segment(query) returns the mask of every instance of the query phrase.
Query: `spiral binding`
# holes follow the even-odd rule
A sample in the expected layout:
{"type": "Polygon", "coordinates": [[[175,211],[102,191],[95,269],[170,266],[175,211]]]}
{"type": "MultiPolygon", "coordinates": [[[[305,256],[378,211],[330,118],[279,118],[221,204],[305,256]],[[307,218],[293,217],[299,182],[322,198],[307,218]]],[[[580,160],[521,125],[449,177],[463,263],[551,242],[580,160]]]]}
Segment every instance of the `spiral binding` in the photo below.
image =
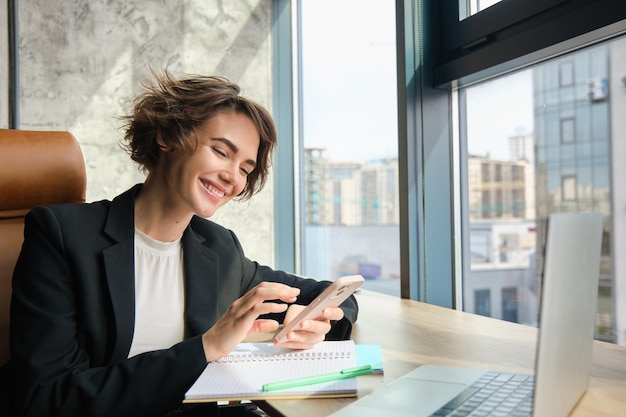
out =
{"type": "Polygon", "coordinates": [[[349,358],[351,357],[351,352],[342,351],[334,352],[329,352],[325,351],[317,352],[304,351],[288,352],[282,353],[257,351],[259,352],[240,354],[229,354],[215,362],[224,363],[260,362],[310,360],[340,359],[349,358]]]}

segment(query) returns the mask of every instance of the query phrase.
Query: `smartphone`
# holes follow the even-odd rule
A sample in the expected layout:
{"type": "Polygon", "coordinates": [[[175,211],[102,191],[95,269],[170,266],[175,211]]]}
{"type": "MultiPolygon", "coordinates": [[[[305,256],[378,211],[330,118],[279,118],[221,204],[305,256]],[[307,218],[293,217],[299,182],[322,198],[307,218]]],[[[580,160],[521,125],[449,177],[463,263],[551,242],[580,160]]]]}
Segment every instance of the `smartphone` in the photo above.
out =
{"type": "Polygon", "coordinates": [[[322,311],[329,307],[337,307],[355,291],[364,282],[364,278],[360,275],[346,276],[340,277],[329,286],[287,325],[275,336],[275,343],[280,343],[285,341],[286,335],[300,324],[304,320],[316,318],[322,316],[322,311]]]}

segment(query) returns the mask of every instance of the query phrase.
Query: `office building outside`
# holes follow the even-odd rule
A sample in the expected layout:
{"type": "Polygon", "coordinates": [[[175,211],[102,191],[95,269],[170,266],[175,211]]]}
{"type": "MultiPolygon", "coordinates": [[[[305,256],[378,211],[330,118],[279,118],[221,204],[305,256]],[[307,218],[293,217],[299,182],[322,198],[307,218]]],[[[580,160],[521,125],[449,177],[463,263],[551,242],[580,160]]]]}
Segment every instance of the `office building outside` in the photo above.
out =
{"type": "Polygon", "coordinates": [[[305,275],[335,279],[342,275],[361,274],[369,280],[366,286],[393,295],[399,295],[399,238],[398,163],[397,158],[387,158],[367,162],[339,161],[327,159],[322,148],[306,148],[305,153],[304,181],[305,220],[304,231],[303,270],[305,275]]]}
{"type": "Polygon", "coordinates": [[[511,159],[505,160],[494,159],[488,155],[469,155],[467,167],[470,231],[470,274],[464,281],[464,310],[509,321],[536,325],[537,301],[535,263],[535,248],[536,242],[534,196],[534,138],[532,134],[518,134],[508,139],[511,159]]]}
{"type": "MultiPolygon", "coordinates": [[[[620,295],[615,290],[617,276],[614,266],[614,240],[625,233],[614,233],[614,210],[612,204],[612,193],[619,193],[619,187],[616,182],[612,188],[612,177],[624,178],[623,166],[612,162],[612,149],[617,140],[624,140],[612,126],[612,114],[617,116],[626,109],[610,98],[624,94],[623,84],[609,83],[611,72],[619,67],[626,68],[611,52],[615,43],[605,43],[561,58],[534,69],[536,157],[537,183],[536,193],[538,245],[545,234],[546,220],[551,212],[582,212],[593,211],[602,212],[604,219],[604,234],[601,263],[596,338],[616,342],[618,324],[615,314],[620,295]]],[[[537,268],[541,268],[542,260],[539,251],[537,268]]]]}
{"type": "Polygon", "coordinates": [[[351,226],[399,224],[398,185],[397,187],[398,169],[397,158],[390,158],[367,162],[336,161],[325,158],[324,149],[318,148],[306,148],[305,153],[305,183],[306,223],[314,225],[338,225],[351,226]]]}
{"type": "Polygon", "coordinates": [[[542,255],[548,217],[551,213],[598,211],[604,215],[604,232],[595,338],[626,345],[626,260],[617,255],[626,251],[626,189],[620,184],[626,176],[626,120],[622,116],[626,111],[626,39],[619,39],[573,53],[532,68],[533,87],[534,133],[509,138],[511,160],[493,160],[486,156],[470,156],[468,162],[471,274],[464,284],[465,310],[494,317],[531,324],[536,323],[537,301],[543,260],[542,255]]]}

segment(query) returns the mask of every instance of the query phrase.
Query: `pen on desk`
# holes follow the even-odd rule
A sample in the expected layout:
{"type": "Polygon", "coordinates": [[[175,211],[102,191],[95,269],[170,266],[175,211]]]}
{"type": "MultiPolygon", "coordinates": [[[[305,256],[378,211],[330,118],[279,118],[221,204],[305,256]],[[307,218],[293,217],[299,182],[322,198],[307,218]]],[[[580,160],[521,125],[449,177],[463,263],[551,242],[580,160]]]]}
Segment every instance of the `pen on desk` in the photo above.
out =
{"type": "Polygon", "coordinates": [[[325,382],[351,378],[361,375],[372,374],[372,369],[371,364],[357,367],[344,369],[339,372],[318,375],[282,381],[263,384],[262,389],[263,392],[273,391],[302,386],[310,385],[325,382]]]}

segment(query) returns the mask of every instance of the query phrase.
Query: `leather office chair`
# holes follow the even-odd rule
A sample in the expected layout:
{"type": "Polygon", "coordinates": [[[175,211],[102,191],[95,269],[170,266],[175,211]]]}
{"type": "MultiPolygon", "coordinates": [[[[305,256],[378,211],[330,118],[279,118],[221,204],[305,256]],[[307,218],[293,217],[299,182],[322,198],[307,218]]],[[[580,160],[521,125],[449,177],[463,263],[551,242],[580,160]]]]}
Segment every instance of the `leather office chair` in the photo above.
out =
{"type": "Polygon", "coordinates": [[[12,288],[12,274],[23,240],[23,231],[24,217],[30,209],[38,205],[81,202],[85,202],[86,180],[84,159],[78,143],[71,133],[56,131],[33,131],[0,129],[0,367],[10,359],[9,340],[9,311],[12,288]]]}

